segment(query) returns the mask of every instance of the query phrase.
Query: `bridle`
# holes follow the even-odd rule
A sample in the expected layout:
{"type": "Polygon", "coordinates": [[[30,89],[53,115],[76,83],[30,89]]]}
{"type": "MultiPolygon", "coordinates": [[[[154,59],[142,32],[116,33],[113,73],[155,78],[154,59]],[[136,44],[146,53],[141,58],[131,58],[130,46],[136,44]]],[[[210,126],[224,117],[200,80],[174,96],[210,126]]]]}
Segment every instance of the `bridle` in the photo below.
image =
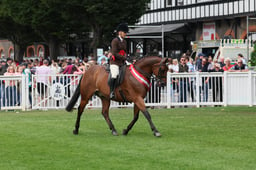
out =
{"type": "MultiPolygon", "coordinates": [[[[166,62],[165,64],[164,59],[162,59],[159,65],[158,75],[156,76],[152,75],[154,76],[156,81],[160,84],[165,83],[163,80],[163,78],[167,77],[165,75],[165,69],[162,69],[163,65],[165,67],[167,67],[166,62]]],[[[156,64],[153,66],[157,65],[159,64],[156,64]]]]}
{"type": "Polygon", "coordinates": [[[144,71],[140,68],[138,66],[134,65],[135,69],[137,70],[145,77],[149,80],[151,79],[156,80],[156,82],[161,84],[165,82],[161,79],[166,77],[165,76],[165,74],[164,76],[165,70],[161,68],[164,67],[162,66],[166,67],[166,63],[164,63],[164,59],[162,59],[159,65],[158,63],[153,65],[153,67],[159,67],[158,73],[157,75],[151,74],[148,73],[144,71]]]}

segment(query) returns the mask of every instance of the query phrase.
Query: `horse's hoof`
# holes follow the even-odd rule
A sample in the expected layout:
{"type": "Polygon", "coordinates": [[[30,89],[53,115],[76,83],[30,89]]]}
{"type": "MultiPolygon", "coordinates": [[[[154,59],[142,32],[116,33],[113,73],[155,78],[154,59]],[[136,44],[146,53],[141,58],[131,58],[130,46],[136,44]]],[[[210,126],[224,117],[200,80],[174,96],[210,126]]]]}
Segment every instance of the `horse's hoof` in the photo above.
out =
{"type": "Polygon", "coordinates": [[[159,132],[155,132],[154,135],[154,136],[159,137],[161,137],[161,134],[159,132]]]}
{"type": "Polygon", "coordinates": [[[118,136],[118,133],[116,131],[112,131],[112,135],[114,136],[118,136]]]}
{"type": "Polygon", "coordinates": [[[124,129],[122,134],[125,135],[129,134],[127,133],[129,132],[125,129],[124,129]]]}
{"type": "Polygon", "coordinates": [[[73,133],[74,135],[78,135],[78,131],[77,130],[73,130],[73,133]]]}

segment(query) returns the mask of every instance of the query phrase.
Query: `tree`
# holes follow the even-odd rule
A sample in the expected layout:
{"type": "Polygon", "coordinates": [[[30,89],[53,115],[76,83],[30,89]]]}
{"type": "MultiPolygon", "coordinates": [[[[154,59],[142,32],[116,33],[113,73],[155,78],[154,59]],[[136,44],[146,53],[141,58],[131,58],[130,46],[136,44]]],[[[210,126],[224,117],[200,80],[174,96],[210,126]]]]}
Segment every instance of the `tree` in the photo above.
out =
{"type": "Polygon", "coordinates": [[[14,45],[14,59],[20,62],[23,60],[24,52],[25,54],[26,47],[34,42],[41,40],[39,36],[35,33],[34,33],[32,28],[30,26],[24,25],[19,24],[13,21],[11,18],[7,17],[0,17],[0,37],[5,38],[11,41],[14,45]]]}
{"type": "Polygon", "coordinates": [[[251,54],[251,60],[248,62],[250,62],[250,66],[256,66],[256,44],[254,44],[254,49],[252,53],[251,54]]]}
{"type": "MultiPolygon", "coordinates": [[[[42,40],[48,43],[51,59],[56,59],[59,54],[58,50],[61,44],[62,44],[68,41],[71,34],[76,36],[83,35],[87,35],[84,33],[91,31],[93,32],[93,39],[90,46],[94,49],[94,54],[96,54],[97,47],[101,47],[106,41],[110,43],[109,37],[111,36],[114,29],[120,22],[126,22],[130,24],[133,24],[137,22],[139,17],[145,12],[147,6],[146,4],[151,0],[131,0],[127,1],[119,0],[68,0],[64,1],[60,0],[22,0],[24,1],[16,0],[2,0],[0,5],[6,10],[5,15],[11,18],[14,23],[20,26],[25,26],[25,28],[31,28],[33,32],[40,36],[42,40]]],[[[19,29],[17,26],[13,28],[19,29]]]]}
{"type": "Polygon", "coordinates": [[[0,1],[0,36],[1,38],[5,38],[11,41],[14,45],[14,59],[20,62],[23,60],[23,56],[25,52],[27,46],[39,39],[39,36],[36,35],[33,30],[29,25],[24,24],[20,24],[16,22],[9,16],[8,15],[8,10],[5,10],[6,8],[5,4],[3,4],[3,1],[0,1]]]}
{"type": "MultiPolygon", "coordinates": [[[[22,0],[24,1],[14,0],[11,1],[7,0],[3,0],[3,3],[7,11],[4,13],[14,21],[14,23],[18,24],[22,26],[28,26],[32,28],[33,32],[40,36],[40,41],[41,39],[48,44],[50,53],[50,59],[57,59],[57,56],[59,56],[59,49],[60,45],[68,39],[68,35],[73,32],[73,28],[78,25],[78,21],[74,20],[69,20],[71,13],[65,14],[68,8],[66,3],[59,0],[52,1],[50,0],[22,0]]],[[[23,30],[25,34],[28,31],[23,30]]]]}
{"type": "Polygon", "coordinates": [[[127,1],[121,0],[84,0],[83,4],[85,9],[88,20],[88,24],[89,24],[93,33],[93,38],[91,46],[94,50],[94,56],[96,53],[96,49],[102,46],[107,42],[111,42],[109,40],[115,28],[119,23],[124,22],[131,24],[131,25],[136,23],[140,17],[144,14],[147,8],[147,4],[151,1],[149,0],[131,0],[127,1]]]}

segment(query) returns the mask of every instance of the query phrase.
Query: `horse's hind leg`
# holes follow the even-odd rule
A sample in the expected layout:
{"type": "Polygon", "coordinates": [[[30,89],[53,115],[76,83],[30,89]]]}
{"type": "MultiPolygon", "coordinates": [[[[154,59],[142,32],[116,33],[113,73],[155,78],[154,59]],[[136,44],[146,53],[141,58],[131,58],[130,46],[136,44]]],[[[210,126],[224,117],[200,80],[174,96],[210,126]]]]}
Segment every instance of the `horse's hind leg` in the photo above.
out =
{"type": "Polygon", "coordinates": [[[80,123],[80,119],[84,109],[88,101],[84,100],[81,100],[81,102],[78,108],[77,119],[76,120],[75,129],[73,130],[73,134],[77,135],[79,131],[80,123]]]}
{"type": "Polygon", "coordinates": [[[148,121],[153,132],[156,137],[160,137],[161,135],[156,128],[152,121],[151,117],[149,113],[146,109],[146,107],[143,99],[141,98],[140,98],[135,102],[137,103],[135,103],[142,112],[148,121]]]}
{"type": "Polygon", "coordinates": [[[127,127],[128,128],[123,130],[123,135],[127,135],[128,133],[132,128],[137,121],[139,117],[139,111],[140,111],[138,107],[136,106],[138,105],[134,105],[134,118],[133,119],[127,127]]]}
{"type": "Polygon", "coordinates": [[[106,121],[109,126],[110,130],[112,131],[112,135],[117,136],[118,136],[118,134],[109,116],[109,113],[110,101],[106,99],[102,99],[102,114],[106,121]]]}

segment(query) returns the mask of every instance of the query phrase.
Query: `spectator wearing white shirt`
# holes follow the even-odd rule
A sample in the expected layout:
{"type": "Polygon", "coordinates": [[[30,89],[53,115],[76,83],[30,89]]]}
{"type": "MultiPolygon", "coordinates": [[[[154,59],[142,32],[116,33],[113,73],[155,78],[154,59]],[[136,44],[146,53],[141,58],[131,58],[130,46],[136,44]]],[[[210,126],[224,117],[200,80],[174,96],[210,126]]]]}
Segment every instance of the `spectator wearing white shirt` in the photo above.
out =
{"type": "Polygon", "coordinates": [[[241,64],[247,65],[247,61],[241,53],[238,54],[238,59],[241,59],[243,63],[241,64]]]}
{"type": "MultiPolygon", "coordinates": [[[[194,82],[195,78],[193,77],[191,77],[189,83],[190,81],[188,88],[188,90],[190,94],[192,101],[193,102],[195,101],[194,92],[195,88],[194,86],[194,82]]],[[[196,71],[195,69],[195,65],[193,63],[193,59],[189,57],[186,57],[185,60],[188,67],[188,72],[191,73],[192,73],[196,71]]]]}
{"type": "MultiPolygon", "coordinates": [[[[171,83],[171,101],[172,103],[177,102],[175,97],[175,93],[178,92],[178,79],[172,78],[171,83]]],[[[178,73],[179,69],[178,60],[176,59],[169,59],[169,63],[168,68],[171,73],[178,73]]]]}
{"type": "Polygon", "coordinates": [[[174,71],[172,72],[178,73],[179,72],[179,68],[178,61],[177,59],[173,59],[172,61],[172,65],[170,65],[168,66],[169,70],[171,69],[174,71]]]}
{"type": "Polygon", "coordinates": [[[43,65],[39,67],[37,67],[35,75],[36,75],[37,79],[36,78],[37,86],[37,91],[39,95],[39,100],[45,100],[45,102],[42,102],[44,108],[46,106],[47,102],[48,101],[44,99],[47,97],[47,92],[48,86],[51,82],[51,77],[52,71],[50,67],[47,65],[49,64],[48,60],[43,60],[43,65]]]}
{"type": "Polygon", "coordinates": [[[53,83],[57,82],[58,81],[57,74],[59,74],[61,70],[61,69],[58,64],[57,62],[53,61],[52,62],[52,63],[50,67],[51,69],[52,74],[50,75],[52,75],[52,79],[53,83]]]}

